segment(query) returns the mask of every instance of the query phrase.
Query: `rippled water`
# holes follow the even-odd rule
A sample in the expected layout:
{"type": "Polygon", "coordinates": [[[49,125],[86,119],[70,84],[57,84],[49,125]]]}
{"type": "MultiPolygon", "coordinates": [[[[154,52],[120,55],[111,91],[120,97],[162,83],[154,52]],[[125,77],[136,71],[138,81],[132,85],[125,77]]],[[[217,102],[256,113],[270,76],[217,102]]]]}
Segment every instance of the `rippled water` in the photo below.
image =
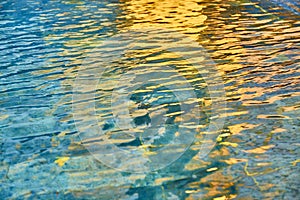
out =
{"type": "MultiPolygon", "coordinates": [[[[299,0],[239,0],[181,0],[144,0],[104,1],[70,0],[61,1],[3,0],[0,4],[0,80],[1,186],[0,195],[2,199],[165,199],[299,199],[300,107],[300,29],[299,0]],[[129,163],[122,157],[107,153],[106,161],[118,170],[111,168],[94,158],[87,149],[108,144],[92,132],[96,126],[119,148],[136,154],[129,163]],[[76,79],[86,68],[96,72],[104,68],[101,81],[76,84],[76,79]],[[223,103],[213,109],[214,95],[220,87],[214,80],[222,78],[225,91],[223,103]],[[169,165],[161,167],[156,171],[150,171],[177,153],[180,157],[169,165]],[[182,35],[200,45],[171,46],[185,39],[182,35]],[[140,173],[129,172],[140,163],[151,163],[140,173]],[[164,151],[167,144],[175,138],[182,143],[164,151]],[[216,125],[221,130],[206,128],[217,118],[216,125]],[[216,143],[207,156],[201,156],[203,151],[216,143]],[[96,109],[91,109],[87,103],[92,103],[96,109]],[[129,37],[118,37],[129,32],[129,37]],[[219,72],[210,71],[214,66],[219,72]],[[77,93],[81,95],[79,99],[74,98],[77,93]],[[97,119],[89,117],[96,113],[97,119]],[[210,90],[208,86],[214,86],[215,90],[210,90]],[[154,157],[160,152],[164,156],[154,157]],[[124,110],[124,103],[130,109],[124,110]],[[119,95],[111,97],[111,93],[119,95]]],[[[92,74],[83,73],[83,80],[99,79],[92,74]]]]}

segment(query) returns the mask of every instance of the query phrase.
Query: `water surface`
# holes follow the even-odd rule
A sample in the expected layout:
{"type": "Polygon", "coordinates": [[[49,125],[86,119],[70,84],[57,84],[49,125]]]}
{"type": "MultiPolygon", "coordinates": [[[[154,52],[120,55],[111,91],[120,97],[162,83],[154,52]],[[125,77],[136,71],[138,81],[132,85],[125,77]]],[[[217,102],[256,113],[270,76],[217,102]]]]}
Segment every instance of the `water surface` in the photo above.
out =
{"type": "MultiPolygon", "coordinates": [[[[299,199],[300,99],[300,30],[299,1],[262,0],[258,1],[220,0],[160,0],[97,1],[77,0],[25,1],[3,0],[0,4],[0,70],[0,83],[1,185],[0,196],[5,199],[166,199],[299,199]],[[226,92],[226,107],[219,107],[219,119],[226,120],[220,131],[211,133],[216,143],[210,154],[203,158],[199,157],[199,145],[209,141],[202,140],[204,131],[214,113],[210,112],[211,99],[202,75],[188,62],[177,54],[161,51],[158,47],[168,40],[147,43],[154,38],[153,34],[136,36],[135,40],[140,41],[139,48],[134,48],[112,63],[107,64],[104,77],[97,87],[94,99],[85,99],[95,103],[96,111],[100,118],[99,125],[120,148],[137,148],[152,145],[153,151],[158,151],[178,134],[192,131],[196,138],[192,146],[174,163],[157,171],[136,174],[115,170],[94,159],[80,139],[78,130],[75,126],[72,107],[72,95],[76,77],[87,57],[105,41],[114,36],[132,30],[142,30],[147,28],[168,30],[172,33],[183,34],[203,47],[215,64],[223,81],[226,92]],[[196,95],[195,103],[201,111],[196,115],[192,110],[184,118],[180,118],[179,100],[169,88],[163,87],[155,82],[136,88],[129,82],[124,81],[122,87],[133,88],[136,92],[131,97],[134,132],[148,131],[148,135],[120,134],[115,129],[116,121],[111,111],[109,98],[114,85],[122,74],[135,70],[132,76],[142,75],[150,80],[152,72],[159,72],[166,82],[176,86],[179,82],[173,81],[180,75],[190,82],[196,95]],[[198,119],[201,126],[176,133],[181,121],[187,125],[187,119],[198,119]],[[159,124],[160,119],[167,126],[147,128],[150,124],[159,124]],[[164,66],[171,66],[171,71],[158,71],[164,66]],[[157,138],[157,132],[163,133],[157,138]]],[[[111,57],[117,55],[122,45],[111,45],[111,57]]],[[[182,94],[192,89],[183,87],[182,94]]],[[[119,110],[115,103],[112,109],[119,110]]],[[[211,66],[203,65],[203,70],[211,66]]],[[[126,169],[125,164],[118,169],[126,169]]]]}

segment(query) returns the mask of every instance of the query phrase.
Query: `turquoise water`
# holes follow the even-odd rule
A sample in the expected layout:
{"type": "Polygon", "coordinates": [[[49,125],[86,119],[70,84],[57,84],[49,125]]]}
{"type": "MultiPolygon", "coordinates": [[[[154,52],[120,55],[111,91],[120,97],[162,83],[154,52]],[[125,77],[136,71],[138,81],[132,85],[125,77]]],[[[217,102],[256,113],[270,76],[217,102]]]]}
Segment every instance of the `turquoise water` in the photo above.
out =
{"type": "MultiPolygon", "coordinates": [[[[300,99],[300,44],[299,1],[261,0],[255,1],[224,0],[150,1],[144,0],[110,1],[68,0],[63,1],[3,0],[0,4],[0,80],[1,188],[0,193],[1,199],[219,199],[299,199],[300,99]],[[103,160],[96,160],[99,149],[91,152],[90,147],[100,147],[101,152],[108,149],[101,148],[104,143],[97,135],[91,134],[94,127],[102,131],[118,148],[136,153],[137,157],[118,157],[114,151],[103,160]],[[97,70],[106,68],[100,81],[76,84],[76,80],[85,68],[97,70]],[[90,118],[90,107],[83,107],[91,103],[97,117],[96,122],[90,118]],[[214,92],[223,101],[214,108],[214,92]],[[123,102],[123,91],[130,91],[130,96],[123,102]],[[128,113],[122,110],[123,103],[130,107],[128,113]],[[208,129],[214,121],[216,129],[208,129]],[[175,144],[172,148],[164,148],[170,144],[175,144]],[[222,79],[222,84],[213,82],[222,79]],[[185,37],[191,39],[185,43],[185,37]],[[76,94],[83,95],[76,99],[76,94]],[[225,94],[220,92],[223,87],[225,94]]],[[[99,77],[89,74],[85,80],[99,77]]]]}

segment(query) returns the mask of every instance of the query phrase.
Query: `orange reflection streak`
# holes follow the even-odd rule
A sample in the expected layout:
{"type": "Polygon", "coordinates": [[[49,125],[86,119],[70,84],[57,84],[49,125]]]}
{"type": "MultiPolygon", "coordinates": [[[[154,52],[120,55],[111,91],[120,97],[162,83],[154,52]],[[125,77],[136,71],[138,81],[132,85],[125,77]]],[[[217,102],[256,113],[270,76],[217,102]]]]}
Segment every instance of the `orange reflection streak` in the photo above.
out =
{"type": "Polygon", "coordinates": [[[125,3],[124,8],[127,14],[126,17],[130,24],[130,28],[138,29],[150,27],[155,28],[161,28],[177,30],[184,33],[188,33],[190,37],[197,39],[197,34],[205,28],[204,21],[208,18],[201,13],[203,6],[198,4],[193,0],[132,0],[125,3]]]}

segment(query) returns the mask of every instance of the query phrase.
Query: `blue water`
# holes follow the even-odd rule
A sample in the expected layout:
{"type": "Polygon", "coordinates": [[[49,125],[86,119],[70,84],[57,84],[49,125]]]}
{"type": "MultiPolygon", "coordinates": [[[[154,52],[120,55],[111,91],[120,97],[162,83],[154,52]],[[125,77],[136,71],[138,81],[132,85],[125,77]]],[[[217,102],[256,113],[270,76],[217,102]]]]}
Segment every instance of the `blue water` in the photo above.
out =
{"type": "MultiPolygon", "coordinates": [[[[173,2],[137,0],[125,1],[53,0],[49,1],[27,0],[1,0],[0,5],[0,126],[1,145],[0,168],[1,199],[211,199],[299,199],[300,107],[300,86],[299,49],[300,31],[299,1],[264,0],[258,1],[199,1],[193,0],[173,2]],[[221,75],[226,92],[226,107],[220,108],[217,117],[225,122],[217,133],[212,133],[215,144],[209,154],[203,158],[199,156],[199,146],[210,142],[203,139],[201,133],[204,129],[193,129],[194,143],[173,163],[156,171],[135,173],[121,171],[135,164],[122,162],[117,171],[94,158],[86,148],[75,122],[73,106],[81,103],[72,101],[75,81],[82,66],[89,65],[85,60],[105,41],[132,28],[144,30],[148,27],[167,30],[175,36],[177,32],[192,38],[207,51],[221,75]]],[[[186,124],[196,116],[202,126],[206,126],[212,116],[208,92],[201,75],[182,59],[159,50],[158,46],[167,42],[156,41],[155,31],[149,34],[150,45],[144,36],[135,35],[135,41],[141,41],[137,48],[133,47],[128,54],[116,55],[127,41],[121,41],[111,47],[110,57],[126,57],[107,65],[105,77],[97,90],[94,100],[86,99],[95,103],[96,113],[108,120],[99,122],[99,127],[116,140],[116,146],[126,149],[142,147],[151,143],[150,152],[160,151],[171,140],[175,138],[180,126],[178,99],[164,87],[150,84],[137,89],[146,91],[133,94],[129,100],[139,106],[130,113],[135,116],[132,126],[151,135],[120,134],[115,129],[117,122],[108,108],[112,103],[107,100],[112,90],[111,81],[128,72],[139,63],[149,66],[148,70],[138,70],[133,75],[146,75],[152,71],[151,66],[170,66],[187,79],[195,89],[201,111],[200,116],[188,112],[186,124]],[[152,137],[156,129],[146,128],[165,119],[167,126],[163,136],[152,137]],[[151,116],[151,107],[171,115],[165,118],[159,114],[151,116]],[[155,89],[147,91],[152,85],[155,89]]],[[[160,74],[171,73],[170,77],[163,76],[170,84],[179,85],[172,73],[161,70],[160,74]]],[[[129,80],[119,87],[134,87],[129,80]]],[[[188,135],[190,129],[183,129],[182,134],[188,135]]],[[[184,96],[187,89],[179,92],[184,96]]],[[[118,159],[111,155],[110,160],[118,159]]],[[[97,139],[89,141],[97,143],[97,139]]],[[[180,53],[190,53],[186,50],[180,53]]],[[[89,109],[83,108],[83,113],[89,109]]]]}

